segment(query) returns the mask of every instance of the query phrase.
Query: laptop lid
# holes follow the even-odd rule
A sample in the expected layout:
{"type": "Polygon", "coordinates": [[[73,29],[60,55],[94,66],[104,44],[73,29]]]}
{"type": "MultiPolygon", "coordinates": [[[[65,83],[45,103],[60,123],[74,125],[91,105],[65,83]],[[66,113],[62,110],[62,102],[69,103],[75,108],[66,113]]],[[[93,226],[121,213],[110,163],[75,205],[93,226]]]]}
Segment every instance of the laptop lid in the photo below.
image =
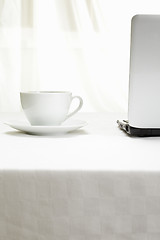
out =
{"type": "Polygon", "coordinates": [[[160,15],[137,15],[132,18],[131,29],[131,38],[130,61],[130,69],[129,92],[129,98],[128,115],[129,125],[136,128],[160,128],[160,15]]]}

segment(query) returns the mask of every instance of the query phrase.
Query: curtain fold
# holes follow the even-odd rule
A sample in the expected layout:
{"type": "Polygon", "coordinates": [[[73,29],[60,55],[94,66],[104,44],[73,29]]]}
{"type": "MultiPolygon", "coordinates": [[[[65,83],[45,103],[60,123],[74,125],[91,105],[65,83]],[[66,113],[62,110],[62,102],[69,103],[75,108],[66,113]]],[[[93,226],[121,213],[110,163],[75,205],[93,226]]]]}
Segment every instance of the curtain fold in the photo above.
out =
{"type": "Polygon", "coordinates": [[[20,1],[18,0],[8,1],[10,0],[5,0],[1,2],[0,17],[0,111],[10,111],[19,109],[19,101],[17,93],[19,92],[20,86],[20,66],[21,62],[20,55],[20,40],[21,36],[20,27],[20,1]]]}
{"type": "Polygon", "coordinates": [[[107,51],[108,47],[106,43],[107,36],[106,27],[100,7],[97,0],[73,0],[75,1],[69,0],[64,1],[62,0],[56,0],[52,1],[48,0],[45,3],[39,2],[39,16],[37,29],[38,33],[38,59],[40,82],[41,89],[57,89],[72,90],[70,91],[81,93],[84,99],[85,104],[83,109],[87,111],[105,111],[103,110],[113,111],[117,109],[117,104],[112,97],[110,89],[106,88],[107,78],[107,74],[109,66],[107,66],[107,51]],[[46,11],[49,17],[41,20],[42,13],[46,11]],[[104,91],[102,97],[102,89],[104,91]]]}

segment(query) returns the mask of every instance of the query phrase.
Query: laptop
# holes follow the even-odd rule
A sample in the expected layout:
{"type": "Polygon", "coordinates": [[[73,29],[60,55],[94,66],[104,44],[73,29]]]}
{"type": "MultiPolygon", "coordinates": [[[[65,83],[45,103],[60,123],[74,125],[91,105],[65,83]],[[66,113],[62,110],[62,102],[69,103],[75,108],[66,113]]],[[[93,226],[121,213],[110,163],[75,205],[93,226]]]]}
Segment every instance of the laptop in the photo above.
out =
{"type": "Polygon", "coordinates": [[[117,122],[120,128],[130,135],[141,136],[160,136],[160,15],[136,15],[132,18],[131,25],[131,35],[130,58],[130,65],[129,88],[128,118],[128,120],[118,121],[117,122]]]}

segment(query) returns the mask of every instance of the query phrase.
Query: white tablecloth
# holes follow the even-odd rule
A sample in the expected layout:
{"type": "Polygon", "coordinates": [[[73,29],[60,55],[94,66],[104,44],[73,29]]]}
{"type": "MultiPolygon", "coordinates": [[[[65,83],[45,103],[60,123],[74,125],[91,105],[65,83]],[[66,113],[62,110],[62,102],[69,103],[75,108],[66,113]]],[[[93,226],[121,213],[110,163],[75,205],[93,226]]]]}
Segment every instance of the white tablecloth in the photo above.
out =
{"type": "MultiPolygon", "coordinates": [[[[160,138],[142,138],[130,137],[117,128],[116,122],[117,118],[123,118],[125,114],[91,113],[81,113],[75,118],[85,120],[89,123],[85,128],[63,136],[30,136],[12,129],[4,124],[0,124],[0,233],[0,240],[109,240],[160,240],[160,163],[160,138]]],[[[1,114],[0,119],[3,121],[18,118],[23,118],[22,114],[1,114]]]]}
{"type": "Polygon", "coordinates": [[[160,173],[138,172],[140,173],[130,172],[99,172],[87,171],[83,172],[71,171],[29,171],[10,171],[0,171],[0,240],[82,240],[120,240],[124,239],[129,240],[160,240],[160,173]]]}
{"type": "MultiPolygon", "coordinates": [[[[57,137],[32,136],[21,133],[1,123],[0,124],[0,142],[1,146],[0,157],[0,169],[69,169],[112,170],[151,170],[155,171],[160,170],[160,137],[140,138],[130,137],[123,132],[117,127],[116,120],[125,118],[126,114],[93,113],[92,113],[79,113],[75,118],[87,121],[88,125],[76,132],[57,137]]],[[[0,118],[2,122],[10,119],[23,118],[23,115],[19,114],[1,114],[0,118]]]]}

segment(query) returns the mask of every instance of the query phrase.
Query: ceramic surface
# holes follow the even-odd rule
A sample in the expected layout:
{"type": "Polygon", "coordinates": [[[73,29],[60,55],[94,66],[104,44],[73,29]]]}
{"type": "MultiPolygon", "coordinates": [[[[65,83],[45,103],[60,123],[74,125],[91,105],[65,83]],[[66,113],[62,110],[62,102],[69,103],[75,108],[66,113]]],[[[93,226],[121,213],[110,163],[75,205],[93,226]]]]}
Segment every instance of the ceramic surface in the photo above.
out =
{"type": "Polygon", "coordinates": [[[37,135],[50,135],[65,134],[69,132],[73,131],[85,126],[87,124],[85,121],[77,120],[66,120],[62,125],[56,126],[33,126],[28,123],[25,121],[14,121],[6,122],[4,123],[11,127],[15,129],[28,134],[37,135]]]}
{"type": "Polygon", "coordinates": [[[60,92],[46,91],[36,92],[32,91],[34,92],[21,92],[20,94],[22,107],[26,116],[28,120],[31,124],[32,125],[37,126],[35,125],[48,126],[59,125],[67,119],[76,113],[80,110],[83,104],[83,99],[79,96],[72,96],[71,92],[60,92]],[[73,112],[69,113],[69,110],[72,100],[76,98],[80,101],[78,106],[73,112]]]}

